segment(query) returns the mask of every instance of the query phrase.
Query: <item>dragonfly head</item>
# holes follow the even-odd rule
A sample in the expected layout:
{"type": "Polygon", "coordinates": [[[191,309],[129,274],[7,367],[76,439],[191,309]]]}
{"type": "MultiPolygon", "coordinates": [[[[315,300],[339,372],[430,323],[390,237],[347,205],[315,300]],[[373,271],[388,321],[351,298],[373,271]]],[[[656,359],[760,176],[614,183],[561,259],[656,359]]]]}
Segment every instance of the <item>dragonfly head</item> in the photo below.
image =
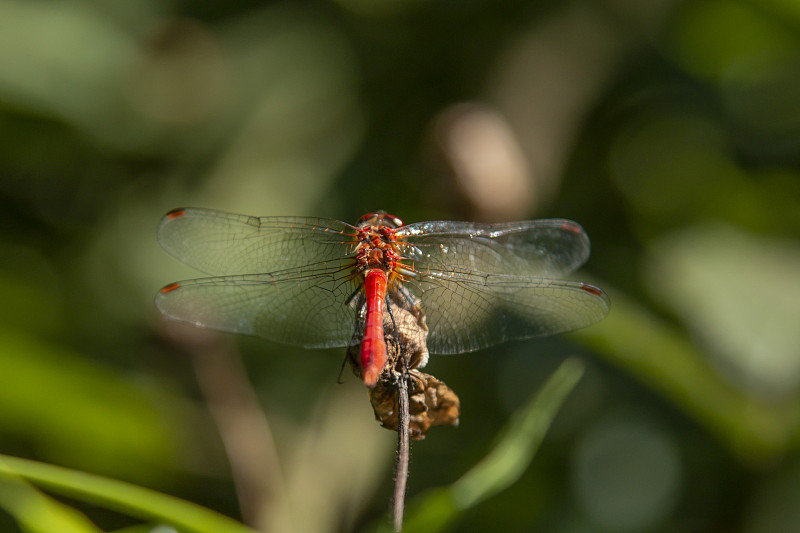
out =
{"type": "Polygon", "coordinates": [[[368,213],[359,218],[357,225],[358,227],[379,226],[387,226],[394,229],[404,226],[403,221],[399,218],[384,211],[376,211],[378,212],[368,213]]]}

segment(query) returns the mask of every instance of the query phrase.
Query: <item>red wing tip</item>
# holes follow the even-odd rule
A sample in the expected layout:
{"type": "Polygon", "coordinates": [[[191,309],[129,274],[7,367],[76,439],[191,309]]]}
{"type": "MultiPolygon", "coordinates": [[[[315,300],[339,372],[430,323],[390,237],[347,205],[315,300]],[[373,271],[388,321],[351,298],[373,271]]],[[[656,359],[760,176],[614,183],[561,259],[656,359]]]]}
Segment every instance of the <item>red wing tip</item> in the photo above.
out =
{"type": "Polygon", "coordinates": [[[582,227],[578,224],[574,222],[570,221],[564,221],[561,226],[562,230],[568,231],[572,233],[579,234],[583,232],[582,227]]]}
{"type": "Polygon", "coordinates": [[[180,283],[175,282],[165,286],[160,291],[161,294],[165,294],[173,291],[179,288],[180,287],[180,283]]]}
{"type": "Polygon", "coordinates": [[[182,208],[178,208],[170,211],[165,215],[166,218],[171,219],[172,219],[184,216],[186,213],[186,209],[182,208]]]}
{"type": "Polygon", "coordinates": [[[583,284],[581,288],[585,291],[597,296],[603,296],[603,291],[599,288],[595,286],[587,284],[583,284]]]}

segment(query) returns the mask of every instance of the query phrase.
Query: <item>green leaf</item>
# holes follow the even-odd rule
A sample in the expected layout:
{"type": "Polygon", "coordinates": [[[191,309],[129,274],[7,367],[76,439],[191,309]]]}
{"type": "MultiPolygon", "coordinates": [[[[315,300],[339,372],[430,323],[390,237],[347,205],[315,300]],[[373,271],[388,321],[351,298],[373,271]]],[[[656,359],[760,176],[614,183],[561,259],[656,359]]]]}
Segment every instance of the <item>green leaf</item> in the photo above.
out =
{"type": "MultiPolygon", "coordinates": [[[[29,460],[4,455],[0,455],[0,474],[19,477],[53,492],[98,505],[142,519],[171,525],[183,533],[255,533],[255,531],[228,517],[184,500],[130,484],[95,475],[29,460]]],[[[47,531],[63,531],[57,528],[47,531]]]]}
{"type": "Polygon", "coordinates": [[[146,524],[140,524],[138,525],[132,526],[113,531],[112,533],[181,533],[172,527],[161,524],[160,525],[146,524]]]}
{"type": "Polygon", "coordinates": [[[0,477],[0,506],[12,515],[23,530],[29,533],[49,533],[53,532],[66,533],[102,533],[85,516],[73,509],[50,498],[28,484],[12,476],[0,477]]]}

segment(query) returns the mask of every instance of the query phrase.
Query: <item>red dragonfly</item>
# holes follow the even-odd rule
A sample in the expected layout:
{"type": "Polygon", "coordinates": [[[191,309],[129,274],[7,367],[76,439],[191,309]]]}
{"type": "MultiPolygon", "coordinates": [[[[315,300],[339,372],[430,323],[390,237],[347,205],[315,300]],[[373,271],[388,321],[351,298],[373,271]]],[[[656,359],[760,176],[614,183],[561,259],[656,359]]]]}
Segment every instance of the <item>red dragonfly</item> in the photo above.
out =
{"type": "Polygon", "coordinates": [[[214,277],[172,283],[159,290],[155,304],[165,317],[212,329],[255,335],[274,341],[309,348],[348,347],[356,327],[364,327],[357,366],[367,387],[374,387],[386,362],[385,317],[401,307],[421,309],[428,325],[427,348],[431,353],[450,354],[473,351],[509,340],[550,335],[587,326],[603,319],[609,309],[609,298],[600,288],[586,283],[556,279],[584,264],[590,253],[589,239],[579,224],[568,220],[553,219],[494,224],[440,221],[405,224],[397,217],[382,212],[365,214],[355,226],[331,219],[302,217],[256,217],[195,208],[179,208],[166,213],[158,228],[158,240],[164,249],[179,260],[214,277]]]}

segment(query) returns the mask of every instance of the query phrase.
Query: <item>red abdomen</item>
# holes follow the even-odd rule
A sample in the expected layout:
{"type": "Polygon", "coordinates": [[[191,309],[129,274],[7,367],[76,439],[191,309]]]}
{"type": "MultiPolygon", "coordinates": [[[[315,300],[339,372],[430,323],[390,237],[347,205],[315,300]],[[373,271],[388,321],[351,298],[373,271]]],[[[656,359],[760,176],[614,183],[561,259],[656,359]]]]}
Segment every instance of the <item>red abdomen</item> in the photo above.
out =
{"type": "Polygon", "coordinates": [[[361,368],[362,378],[366,386],[371,388],[375,386],[386,362],[386,346],[384,337],[383,320],[384,303],[387,285],[387,277],[385,271],[378,269],[372,269],[366,274],[365,287],[367,312],[365,330],[361,346],[359,363],[361,368]]]}

